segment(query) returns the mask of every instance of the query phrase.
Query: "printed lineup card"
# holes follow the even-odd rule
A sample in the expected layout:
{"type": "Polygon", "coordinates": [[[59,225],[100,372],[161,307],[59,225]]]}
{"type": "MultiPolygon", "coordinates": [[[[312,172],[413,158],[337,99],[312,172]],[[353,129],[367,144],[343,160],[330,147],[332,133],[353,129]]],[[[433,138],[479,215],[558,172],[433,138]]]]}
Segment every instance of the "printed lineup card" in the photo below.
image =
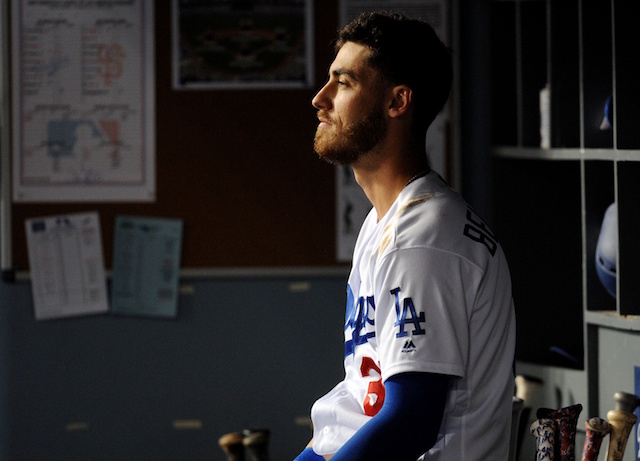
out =
{"type": "Polygon", "coordinates": [[[25,221],[35,315],[37,320],[101,313],[108,312],[108,300],[98,212],[83,213],[30,219],[25,221]]]}
{"type": "Polygon", "coordinates": [[[118,216],[116,220],[113,255],[112,276],[111,313],[161,317],[176,317],[177,313],[180,262],[182,243],[182,220],[175,219],[138,217],[118,216]]]}

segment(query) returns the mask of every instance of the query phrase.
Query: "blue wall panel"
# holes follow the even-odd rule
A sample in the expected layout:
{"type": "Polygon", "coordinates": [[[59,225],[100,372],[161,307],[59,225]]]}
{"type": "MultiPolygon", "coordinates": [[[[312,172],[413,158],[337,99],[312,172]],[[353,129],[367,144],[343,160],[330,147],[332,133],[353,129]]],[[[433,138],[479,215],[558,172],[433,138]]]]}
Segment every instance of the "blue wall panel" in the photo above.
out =
{"type": "Polygon", "coordinates": [[[15,460],[225,460],[217,442],[222,433],[263,426],[271,430],[270,451],[274,460],[290,460],[304,447],[311,435],[310,427],[295,423],[297,417],[308,415],[312,402],[342,378],[342,371],[345,276],[311,278],[271,277],[245,277],[184,281],[177,320],[167,320],[105,315],[35,322],[29,282],[0,283],[2,334],[0,338],[2,453],[1,459],[15,460]],[[203,426],[197,430],[175,430],[172,423],[177,420],[200,420],[203,426]]]}

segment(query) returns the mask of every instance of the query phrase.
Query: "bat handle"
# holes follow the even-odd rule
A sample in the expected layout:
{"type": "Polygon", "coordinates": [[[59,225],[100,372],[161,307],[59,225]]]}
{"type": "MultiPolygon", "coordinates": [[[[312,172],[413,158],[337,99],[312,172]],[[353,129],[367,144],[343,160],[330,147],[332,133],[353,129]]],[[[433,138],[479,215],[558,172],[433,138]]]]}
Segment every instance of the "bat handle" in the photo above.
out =
{"type": "Polygon", "coordinates": [[[585,422],[586,436],[581,461],[596,461],[601,447],[601,444],[605,436],[610,433],[611,428],[608,422],[601,418],[593,417],[585,422]]]}
{"type": "Polygon", "coordinates": [[[640,397],[634,394],[619,391],[614,394],[615,408],[617,410],[621,410],[633,413],[638,406],[640,406],[640,397]]]}
{"type": "Polygon", "coordinates": [[[576,404],[571,406],[557,410],[555,415],[556,419],[556,423],[560,433],[560,442],[561,446],[560,453],[562,461],[575,461],[575,441],[578,418],[583,408],[581,404],[576,404]]]}
{"type": "Polygon", "coordinates": [[[550,418],[555,421],[557,430],[556,437],[556,446],[555,455],[562,461],[575,461],[575,441],[578,418],[583,408],[579,403],[556,410],[552,410],[543,408],[539,409],[537,416],[540,418],[550,418]]]}
{"type": "Polygon", "coordinates": [[[252,461],[269,461],[268,442],[269,444],[269,431],[265,429],[266,430],[244,430],[244,437],[242,443],[249,453],[252,461]]]}
{"type": "Polygon", "coordinates": [[[219,440],[219,445],[222,449],[227,457],[227,461],[244,461],[244,448],[243,441],[244,437],[242,433],[235,432],[223,435],[219,440]]]}
{"type": "Polygon", "coordinates": [[[554,461],[554,448],[556,424],[552,419],[544,418],[534,421],[530,427],[530,431],[533,436],[536,437],[536,461],[554,461]]]}
{"type": "Polygon", "coordinates": [[[517,375],[515,378],[516,392],[516,396],[524,401],[524,405],[528,407],[532,406],[532,403],[535,397],[538,393],[543,384],[541,380],[537,378],[529,377],[522,375],[517,375]]]}
{"type": "Polygon", "coordinates": [[[607,417],[611,430],[609,444],[606,461],[622,461],[629,435],[633,426],[637,421],[636,415],[627,411],[614,409],[607,412],[607,417]]]}

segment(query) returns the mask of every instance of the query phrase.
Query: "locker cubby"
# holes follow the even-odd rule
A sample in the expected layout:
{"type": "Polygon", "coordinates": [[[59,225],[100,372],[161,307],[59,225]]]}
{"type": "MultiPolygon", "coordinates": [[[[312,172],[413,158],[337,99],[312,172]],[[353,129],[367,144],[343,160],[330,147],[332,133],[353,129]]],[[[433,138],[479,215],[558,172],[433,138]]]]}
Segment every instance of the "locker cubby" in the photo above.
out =
{"type": "Polygon", "coordinates": [[[617,144],[618,149],[640,149],[640,123],[638,112],[640,105],[640,64],[637,35],[638,21],[640,14],[640,1],[616,0],[614,4],[615,28],[615,107],[616,119],[615,123],[617,144]]]}
{"type": "Polygon", "coordinates": [[[609,293],[598,275],[596,267],[596,251],[598,240],[600,236],[604,217],[607,210],[615,201],[615,166],[614,161],[598,160],[584,162],[585,208],[586,267],[585,281],[586,285],[586,309],[593,311],[616,311],[616,298],[609,293]]]}
{"type": "Polygon", "coordinates": [[[589,148],[602,148],[609,149],[613,148],[613,128],[611,124],[613,106],[609,103],[610,117],[603,127],[607,103],[613,95],[613,73],[611,67],[612,59],[611,8],[610,2],[594,1],[587,1],[582,4],[582,25],[583,35],[582,48],[583,52],[584,134],[584,147],[589,148]]]}
{"type": "Polygon", "coordinates": [[[585,337],[586,325],[640,331],[640,109],[640,62],[638,58],[637,19],[640,15],[640,2],[621,0],[490,0],[491,103],[493,156],[492,183],[494,226],[505,248],[512,270],[517,316],[519,321],[517,359],[541,364],[583,368],[595,360],[585,337]],[[615,257],[615,290],[612,295],[597,274],[596,251],[605,212],[613,203],[617,212],[617,227],[614,233],[615,257]],[[547,83],[550,87],[550,147],[540,147],[540,91],[547,83]],[[547,349],[553,345],[580,359],[575,363],[563,362],[552,354],[533,352],[547,349]]]}
{"type": "Polygon", "coordinates": [[[619,293],[618,298],[618,307],[620,315],[627,315],[640,316],[640,184],[640,161],[619,161],[617,165],[618,195],[617,205],[618,209],[618,237],[619,241],[618,260],[619,293]]]}

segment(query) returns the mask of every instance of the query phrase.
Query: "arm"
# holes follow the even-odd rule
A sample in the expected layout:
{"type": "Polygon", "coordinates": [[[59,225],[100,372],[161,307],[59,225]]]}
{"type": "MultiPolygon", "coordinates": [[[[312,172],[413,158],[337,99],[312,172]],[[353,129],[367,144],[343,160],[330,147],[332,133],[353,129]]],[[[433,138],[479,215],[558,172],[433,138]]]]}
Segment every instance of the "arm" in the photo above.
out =
{"type": "Polygon", "coordinates": [[[430,373],[405,373],[390,377],[385,383],[386,393],[384,403],[379,413],[366,424],[330,459],[334,461],[353,461],[364,460],[368,461],[389,460],[414,461],[423,453],[427,451],[435,444],[443,415],[447,394],[449,377],[430,373]]]}
{"type": "MultiPolygon", "coordinates": [[[[446,400],[449,379],[447,376],[427,373],[405,373],[390,377],[385,383],[385,400],[380,412],[359,430],[331,459],[335,461],[347,460],[352,461],[362,460],[373,461],[391,459],[413,461],[433,446],[437,438],[446,400]]],[[[314,453],[312,449],[313,439],[307,447],[294,461],[321,461],[325,458],[314,453]]]]}

